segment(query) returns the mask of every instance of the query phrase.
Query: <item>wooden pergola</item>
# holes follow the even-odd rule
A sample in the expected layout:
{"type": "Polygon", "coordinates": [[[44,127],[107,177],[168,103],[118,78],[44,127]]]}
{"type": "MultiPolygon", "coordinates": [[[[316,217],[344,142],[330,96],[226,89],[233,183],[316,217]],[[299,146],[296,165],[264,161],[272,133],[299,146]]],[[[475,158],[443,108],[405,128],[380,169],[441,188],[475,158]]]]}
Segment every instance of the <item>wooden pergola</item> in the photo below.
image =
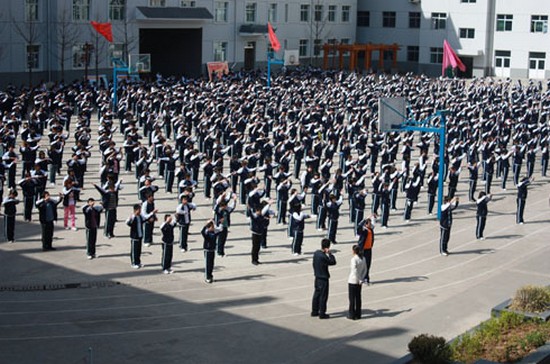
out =
{"type": "Polygon", "coordinates": [[[364,69],[368,70],[371,69],[372,57],[372,51],[379,51],[378,69],[382,69],[384,66],[384,52],[388,51],[392,51],[392,67],[395,68],[397,63],[397,52],[400,48],[398,44],[348,44],[330,44],[328,43],[323,45],[323,68],[328,69],[329,54],[335,55],[338,52],[338,69],[344,69],[344,55],[348,52],[350,56],[349,65],[349,70],[352,71],[356,70],[358,54],[361,52],[365,52],[364,65],[364,69]]]}

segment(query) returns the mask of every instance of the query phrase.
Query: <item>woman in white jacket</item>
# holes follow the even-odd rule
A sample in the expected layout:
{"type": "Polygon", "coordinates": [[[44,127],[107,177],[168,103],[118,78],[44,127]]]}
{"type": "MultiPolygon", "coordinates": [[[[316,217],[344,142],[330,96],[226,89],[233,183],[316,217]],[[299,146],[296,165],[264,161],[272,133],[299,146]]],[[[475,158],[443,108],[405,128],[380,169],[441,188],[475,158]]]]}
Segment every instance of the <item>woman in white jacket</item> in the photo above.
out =
{"type": "Polygon", "coordinates": [[[366,263],[361,254],[361,250],[357,244],[352,247],[353,256],[350,263],[350,274],[348,280],[349,304],[349,312],[346,318],[353,320],[357,320],[361,318],[361,307],[362,303],[361,294],[361,290],[363,279],[366,273],[366,263]]]}

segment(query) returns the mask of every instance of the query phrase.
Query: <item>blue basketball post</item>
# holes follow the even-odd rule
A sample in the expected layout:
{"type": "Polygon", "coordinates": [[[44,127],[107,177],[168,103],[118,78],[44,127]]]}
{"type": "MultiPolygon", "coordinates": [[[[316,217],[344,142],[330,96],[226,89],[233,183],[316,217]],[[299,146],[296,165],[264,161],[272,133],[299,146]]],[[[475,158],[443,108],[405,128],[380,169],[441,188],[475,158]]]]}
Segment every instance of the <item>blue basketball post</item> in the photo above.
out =
{"type": "Polygon", "coordinates": [[[446,114],[448,114],[448,110],[441,110],[430,116],[425,119],[419,121],[407,118],[406,111],[398,110],[399,106],[394,107],[388,102],[380,98],[379,111],[379,115],[383,106],[385,110],[389,110],[393,113],[398,115],[400,120],[405,120],[399,124],[393,124],[389,125],[388,129],[394,131],[415,131],[431,133],[437,133],[439,136],[439,157],[438,180],[438,204],[437,217],[439,221],[441,217],[441,207],[443,202],[444,186],[444,165],[445,161],[446,127],[446,114]],[[439,118],[439,125],[437,126],[433,125],[433,121],[439,118]]]}
{"type": "Polygon", "coordinates": [[[439,159],[438,182],[438,206],[437,215],[438,221],[441,217],[441,207],[443,202],[444,184],[444,176],[445,150],[446,138],[445,134],[446,130],[446,120],[445,115],[449,112],[446,110],[439,111],[435,114],[421,121],[407,120],[401,124],[399,130],[404,131],[414,131],[436,133],[439,135],[439,159]],[[440,119],[439,127],[434,126],[430,126],[430,122],[438,118],[440,119]]]}
{"type": "Polygon", "coordinates": [[[283,60],[275,59],[272,51],[268,51],[267,54],[267,87],[270,88],[271,86],[271,65],[274,64],[280,65],[284,65],[284,61],[283,60]]]}
{"type": "Polygon", "coordinates": [[[113,106],[113,112],[117,113],[116,112],[117,110],[118,94],[117,96],[118,88],[118,74],[124,72],[125,72],[130,75],[130,70],[127,64],[119,58],[113,58],[112,61],[114,65],[113,70],[113,95],[112,99],[113,101],[112,108],[113,106]]]}

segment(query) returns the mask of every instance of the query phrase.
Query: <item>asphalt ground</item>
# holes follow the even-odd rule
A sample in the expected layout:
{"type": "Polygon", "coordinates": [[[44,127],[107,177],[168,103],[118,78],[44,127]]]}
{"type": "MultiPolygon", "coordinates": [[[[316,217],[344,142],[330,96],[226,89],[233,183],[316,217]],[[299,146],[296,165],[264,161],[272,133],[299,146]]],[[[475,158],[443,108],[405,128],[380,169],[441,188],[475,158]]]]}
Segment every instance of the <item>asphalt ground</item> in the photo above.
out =
{"type": "MultiPolygon", "coordinates": [[[[212,215],[211,204],[198,188],[188,253],[174,249],[173,275],[161,275],[160,221],[156,226],[153,246],[143,248],[142,269],[131,269],[129,229],[124,223],[137,199],[134,174],[120,174],[124,181],[114,239],[98,236],[97,259],[86,260],[84,219],[78,207],[77,231],[63,230],[62,221],[56,223],[54,252],[42,252],[37,214],[29,224],[23,221],[21,204],[17,219],[15,244],[0,241],[0,363],[90,363],[90,349],[93,363],[354,363],[390,363],[407,353],[407,344],[414,335],[427,332],[450,339],[489,317],[491,307],[510,297],[516,289],[525,284],[550,284],[550,256],[549,179],[540,177],[540,168],[537,164],[535,183],[529,188],[524,225],[515,225],[516,191],[511,180],[504,192],[495,178],[484,241],[475,240],[475,204],[467,201],[467,173],[463,172],[458,188],[461,204],[455,212],[448,257],[439,256],[439,226],[435,217],[427,215],[425,189],[413,211],[411,223],[403,221],[404,200],[400,194],[397,213],[392,211],[387,231],[377,227],[371,272],[372,286],[363,286],[363,318],[358,321],[346,320],[348,301],[347,281],[352,244],[357,243],[347,216],[347,202],[342,206],[337,245],[333,246],[338,265],[331,267],[330,295],[328,305],[329,321],[309,317],[313,289],[312,256],[326,233],[315,230],[314,218],[307,221],[302,256],[292,256],[285,227],[271,223],[268,236],[268,248],[260,252],[261,266],[251,265],[251,238],[242,205],[234,212],[224,258],[216,257],[213,284],[204,283],[204,262],[200,229],[212,215]]],[[[160,217],[176,210],[177,196],[164,193],[162,180],[157,182],[161,189],[155,196],[160,217]]],[[[83,199],[100,197],[90,184],[98,181],[98,156],[96,150],[91,156],[83,199]]],[[[57,186],[48,189],[58,193],[62,187],[59,179],[57,186]]]]}

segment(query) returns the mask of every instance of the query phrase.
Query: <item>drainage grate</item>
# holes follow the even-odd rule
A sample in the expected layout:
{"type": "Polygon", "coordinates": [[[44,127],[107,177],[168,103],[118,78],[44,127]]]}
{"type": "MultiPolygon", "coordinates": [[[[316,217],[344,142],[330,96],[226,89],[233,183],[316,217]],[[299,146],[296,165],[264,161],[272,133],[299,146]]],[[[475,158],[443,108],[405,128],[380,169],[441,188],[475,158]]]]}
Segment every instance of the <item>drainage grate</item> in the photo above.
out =
{"type": "Polygon", "coordinates": [[[90,282],[66,283],[32,284],[0,285],[0,291],[39,291],[60,290],[67,289],[90,288],[99,288],[112,287],[123,284],[121,282],[113,281],[94,281],[90,282]]]}

